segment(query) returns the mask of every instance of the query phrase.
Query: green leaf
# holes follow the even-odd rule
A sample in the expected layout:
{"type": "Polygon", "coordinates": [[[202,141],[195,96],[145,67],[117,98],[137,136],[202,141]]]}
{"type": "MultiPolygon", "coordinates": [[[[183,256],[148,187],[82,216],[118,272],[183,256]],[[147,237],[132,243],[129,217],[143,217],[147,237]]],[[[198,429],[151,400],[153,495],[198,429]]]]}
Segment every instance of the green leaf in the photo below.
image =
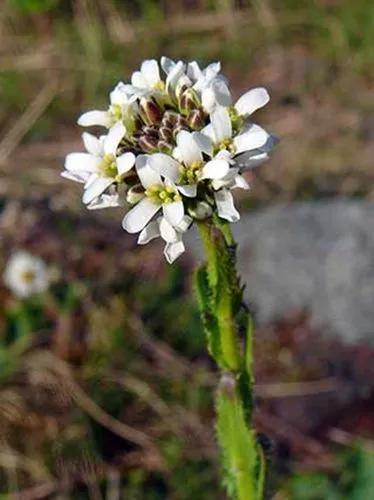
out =
{"type": "Polygon", "coordinates": [[[222,356],[220,338],[220,333],[217,319],[213,311],[212,302],[213,301],[212,292],[209,283],[208,275],[206,266],[202,266],[197,269],[195,276],[195,285],[199,308],[203,325],[207,338],[208,349],[211,356],[215,359],[217,363],[221,365],[222,356]]]}
{"type": "Polygon", "coordinates": [[[220,389],[217,398],[217,435],[223,458],[225,480],[225,484],[228,493],[234,500],[251,500],[255,499],[256,485],[257,446],[254,432],[248,427],[244,412],[236,390],[236,383],[233,375],[224,374],[222,379],[220,389]]]}

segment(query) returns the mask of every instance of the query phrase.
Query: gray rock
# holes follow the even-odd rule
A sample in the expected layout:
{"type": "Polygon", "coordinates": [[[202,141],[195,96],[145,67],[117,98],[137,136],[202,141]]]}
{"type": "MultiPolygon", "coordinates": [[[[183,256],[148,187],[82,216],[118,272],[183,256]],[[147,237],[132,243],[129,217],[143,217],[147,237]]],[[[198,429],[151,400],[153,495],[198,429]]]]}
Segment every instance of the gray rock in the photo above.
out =
{"type": "MultiPolygon", "coordinates": [[[[335,200],[326,202],[298,203],[273,207],[243,216],[242,221],[232,226],[239,245],[239,266],[243,279],[247,284],[247,297],[256,307],[259,322],[266,322],[284,316],[292,310],[302,308],[310,312],[312,324],[321,332],[339,336],[347,342],[367,341],[373,344],[374,318],[374,204],[366,201],[335,200]]],[[[190,242],[195,253],[201,257],[201,247],[195,234],[190,242]]]]}

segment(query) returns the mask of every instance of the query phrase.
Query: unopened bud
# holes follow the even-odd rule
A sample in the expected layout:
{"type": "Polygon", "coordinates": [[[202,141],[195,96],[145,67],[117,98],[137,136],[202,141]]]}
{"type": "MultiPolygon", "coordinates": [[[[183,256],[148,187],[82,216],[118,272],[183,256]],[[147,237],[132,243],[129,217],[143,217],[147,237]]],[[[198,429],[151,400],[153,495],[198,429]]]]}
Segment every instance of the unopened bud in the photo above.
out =
{"type": "Polygon", "coordinates": [[[164,153],[169,154],[171,153],[173,149],[173,145],[168,142],[164,140],[159,140],[157,146],[159,151],[164,153]]]}
{"type": "Polygon", "coordinates": [[[203,220],[211,216],[212,214],[212,208],[207,202],[203,201],[197,203],[194,207],[190,207],[188,210],[190,215],[194,218],[198,220],[203,220]]]}
{"type": "Polygon", "coordinates": [[[159,130],[159,136],[162,140],[167,141],[171,140],[172,138],[172,129],[167,127],[161,127],[159,130]]]}
{"type": "Polygon", "coordinates": [[[203,111],[197,109],[193,109],[188,116],[187,120],[189,125],[191,129],[195,130],[199,130],[203,128],[205,124],[205,117],[203,111]]]}
{"type": "Polygon", "coordinates": [[[164,126],[169,127],[173,127],[177,121],[178,115],[177,113],[173,111],[168,110],[164,113],[161,124],[164,126]]]}
{"type": "Polygon", "coordinates": [[[158,132],[157,127],[153,126],[144,126],[142,130],[142,131],[145,135],[150,136],[158,137],[158,132]]]}
{"type": "Polygon", "coordinates": [[[177,85],[175,90],[175,94],[178,100],[179,100],[183,92],[185,92],[191,85],[191,81],[186,75],[180,77],[177,85]]]}
{"type": "Polygon", "coordinates": [[[153,153],[157,151],[157,138],[149,135],[142,135],[138,140],[138,145],[143,152],[149,153],[153,153]]]}
{"type": "Polygon", "coordinates": [[[188,114],[191,110],[195,109],[200,108],[201,104],[200,100],[197,94],[192,88],[187,88],[180,96],[179,103],[180,109],[183,114],[188,114]]]}
{"type": "Polygon", "coordinates": [[[161,108],[159,106],[154,100],[150,99],[142,98],[140,101],[140,112],[142,117],[144,121],[147,125],[152,125],[157,123],[161,120],[162,114],[161,108]]]}

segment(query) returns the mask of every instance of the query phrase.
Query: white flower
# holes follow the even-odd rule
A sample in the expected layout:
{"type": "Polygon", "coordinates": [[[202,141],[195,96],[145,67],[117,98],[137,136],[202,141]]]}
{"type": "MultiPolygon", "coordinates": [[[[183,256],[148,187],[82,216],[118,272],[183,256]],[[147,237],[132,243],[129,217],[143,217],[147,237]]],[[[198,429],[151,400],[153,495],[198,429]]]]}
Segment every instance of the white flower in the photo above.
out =
{"type": "Polygon", "coordinates": [[[4,274],[4,282],[9,289],[18,297],[22,298],[26,298],[34,294],[41,293],[47,290],[49,285],[49,281],[47,273],[47,269],[45,264],[41,259],[30,254],[24,251],[19,251],[12,255],[7,264],[4,274]]]}
{"type": "Polygon", "coordinates": [[[137,109],[137,105],[134,101],[133,95],[131,97],[124,82],[119,82],[115,88],[110,94],[110,105],[107,111],[97,110],[89,111],[81,115],[78,120],[78,124],[85,127],[97,125],[109,128],[116,124],[117,122],[122,121],[128,130],[127,132],[132,131],[133,127],[134,117],[137,109]]]}
{"type": "Polygon", "coordinates": [[[140,98],[154,93],[163,92],[165,88],[165,85],[160,76],[159,66],[157,60],[151,59],[153,60],[145,60],[142,64],[140,70],[133,73],[131,79],[131,85],[126,85],[125,88],[128,93],[134,98],[140,98]]]}
{"type": "Polygon", "coordinates": [[[195,60],[186,65],[181,61],[176,62],[164,56],[161,60],[161,65],[168,77],[166,87],[170,92],[170,88],[174,83],[174,88],[178,89],[182,84],[188,86],[198,93],[203,108],[207,113],[211,113],[217,105],[224,106],[229,106],[231,103],[231,96],[226,82],[223,76],[219,74],[221,69],[221,64],[218,62],[209,64],[206,68],[201,69],[199,65],[195,60]]]}
{"type": "Polygon", "coordinates": [[[166,243],[164,250],[165,259],[170,263],[174,262],[185,250],[185,247],[182,238],[183,233],[185,233],[192,223],[192,218],[186,215],[185,215],[177,226],[172,226],[165,217],[159,217],[154,221],[150,222],[140,233],[138,239],[138,244],[143,245],[160,236],[166,243]]]}
{"type": "MultiPolygon", "coordinates": [[[[149,165],[149,155],[139,155],[136,160],[136,171],[142,185],[145,189],[144,196],[125,216],[122,223],[123,228],[130,233],[136,233],[141,231],[161,208],[165,219],[173,226],[177,226],[182,220],[184,216],[184,206],[182,198],[175,185],[171,182],[167,180],[162,180],[161,176],[149,165]]],[[[166,155],[166,158],[171,158],[166,155]]]]}
{"type": "Polygon", "coordinates": [[[233,156],[248,151],[254,150],[260,148],[265,145],[269,138],[269,134],[259,126],[251,123],[245,130],[238,134],[234,134],[231,120],[229,112],[227,108],[219,107],[210,115],[211,123],[203,129],[201,134],[196,134],[196,137],[202,150],[210,156],[214,155],[215,151],[226,150],[230,152],[233,156]],[[210,141],[204,140],[203,134],[210,138],[210,141]]]}
{"type": "Polygon", "coordinates": [[[119,144],[125,133],[125,127],[120,121],[116,125],[111,128],[107,136],[104,136],[99,139],[90,134],[86,133],[82,136],[87,153],[72,153],[67,156],[65,162],[65,172],[61,174],[79,182],[85,182],[85,189],[83,197],[83,202],[88,205],[114,183],[121,181],[123,177],[134,165],[135,161],[135,155],[131,152],[126,152],[117,157],[117,151],[119,144]]]}
{"type": "Polygon", "coordinates": [[[176,140],[177,146],[174,151],[175,159],[163,153],[157,153],[150,156],[149,160],[149,164],[155,171],[166,179],[174,184],[180,193],[187,197],[192,198],[196,197],[198,182],[205,179],[221,179],[229,172],[230,165],[226,158],[215,158],[207,162],[204,161],[201,148],[195,139],[195,134],[186,131],[182,131],[177,134],[176,140]]]}

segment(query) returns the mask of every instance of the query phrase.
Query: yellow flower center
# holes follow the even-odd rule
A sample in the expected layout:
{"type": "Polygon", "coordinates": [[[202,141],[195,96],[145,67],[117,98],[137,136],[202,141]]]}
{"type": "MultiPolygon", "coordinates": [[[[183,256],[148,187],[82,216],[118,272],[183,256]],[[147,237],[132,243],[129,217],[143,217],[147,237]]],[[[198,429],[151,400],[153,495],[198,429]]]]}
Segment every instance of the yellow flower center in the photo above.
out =
{"type": "Polygon", "coordinates": [[[164,92],[165,90],[165,83],[161,80],[157,82],[152,86],[152,89],[157,91],[164,92]]]}
{"type": "Polygon", "coordinates": [[[226,150],[232,153],[236,152],[235,151],[235,147],[233,142],[231,138],[226,138],[228,139],[225,139],[216,144],[214,150],[215,154],[219,152],[219,151],[226,150]]]}
{"type": "Polygon", "coordinates": [[[22,281],[27,284],[31,284],[35,279],[36,276],[34,271],[30,270],[26,270],[22,272],[21,272],[20,276],[22,281]]]}
{"type": "Polygon", "coordinates": [[[122,120],[122,116],[123,114],[121,105],[117,104],[112,104],[109,109],[109,112],[112,118],[112,120],[114,123],[118,121],[122,120]]]}
{"type": "Polygon", "coordinates": [[[196,184],[200,178],[201,172],[203,165],[203,161],[198,160],[191,163],[190,165],[186,166],[180,165],[180,174],[181,174],[179,179],[178,184],[183,185],[189,185],[196,184]]]}
{"type": "Polygon", "coordinates": [[[154,203],[159,204],[166,204],[182,200],[181,199],[181,196],[175,188],[171,186],[156,185],[152,185],[145,191],[145,195],[154,203]]]}
{"type": "Polygon", "coordinates": [[[118,171],[115,157],[111,154],[106,154],[103,158],[102,162],[99,166],[99,170],[101,174],[105,177],[116,178],[118,175],[118,171]]]}

